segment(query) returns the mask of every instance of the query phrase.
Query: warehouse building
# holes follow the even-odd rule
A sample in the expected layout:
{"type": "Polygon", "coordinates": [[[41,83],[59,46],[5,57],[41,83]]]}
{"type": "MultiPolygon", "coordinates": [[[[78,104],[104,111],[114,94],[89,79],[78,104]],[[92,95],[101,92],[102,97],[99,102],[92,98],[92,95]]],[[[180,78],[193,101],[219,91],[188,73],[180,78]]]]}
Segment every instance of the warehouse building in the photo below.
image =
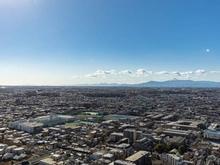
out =
{"type": "Polygon", "coordinates": [[[67,122],[71,122],[75,120],[75,117],[73,116],[63,115],[59,115],[51,113],[50,115],[46,116],[44,116],[27,120],[19,120],[14,122],[10,122],[9,124],[9,128],[11,128],[28,132],[29,133],[36,133],[41,131],[43,127],[54,126],[54,125],[63,124],[67,122]]]}

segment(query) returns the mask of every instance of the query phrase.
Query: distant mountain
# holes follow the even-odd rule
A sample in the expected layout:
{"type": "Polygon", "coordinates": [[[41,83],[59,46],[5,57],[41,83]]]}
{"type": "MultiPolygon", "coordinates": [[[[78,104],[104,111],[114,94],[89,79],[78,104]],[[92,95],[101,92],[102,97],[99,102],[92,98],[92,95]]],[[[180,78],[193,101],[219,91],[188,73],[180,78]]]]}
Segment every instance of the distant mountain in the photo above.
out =
{"type": "Polygon", "coordinates": [[[109,87],[203,87],[201,88],[208,87],[220,87],[220,82],[208,81],[201,81],[183,80],[169,80],[167,81],[160,82],[158,81],[151,81],[139,84],[125,84],[109,83],[91,84],[84,84],[79,86],[92,86],[109,87]]]}
{"type": "Polygon", "coordinates": [[[220,87],[220,82],[206,81],[200,81],[184,80],[170,80],[161,82],[154,81],[150,81],[145,83],[139,84],[137,84],[137,86],[148,87],[220,87]]]}
{"type": "Polygon", "coordinates": [[[181,80],[173,79],[175,80],[161,81],[163,82],[157,81],[151,81],[138,84],[127,84],[109,83],[91,84],[82,84],[74,85],[48,86],[27,85],[17,86],[6,86],[0,85],[0,90],[4,90],[4,88],[8,89],[12,89],[13,87],[20,88],[30,88],[34,87],[37,88],[41,88],[60,87],[64,87],[64,86],[68,87],[72,86],[85,87],[188,87],[207,88],[220,88],[220,82],[208,81],[201,81],[185,80],[181,80]]]}

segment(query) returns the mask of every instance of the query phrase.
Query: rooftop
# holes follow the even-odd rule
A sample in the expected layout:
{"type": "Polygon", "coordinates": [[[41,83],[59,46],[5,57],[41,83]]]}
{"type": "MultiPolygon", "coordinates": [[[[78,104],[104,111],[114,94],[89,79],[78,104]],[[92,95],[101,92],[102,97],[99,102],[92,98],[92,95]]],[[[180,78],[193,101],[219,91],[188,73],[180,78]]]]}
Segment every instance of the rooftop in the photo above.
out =
{"type": "Polygon", "coordinates": [[[144,156],[150,153],[146,151],[140,151],[136,153],[125,159],[128,161],[134,162],[144,156]]]}
{"type": "Polygon", "coordinates": [[[205,130],[206,133],[217,134],[215,135],[220,135],[220,131],[210,130],[205,130]]]}
{"type": "Polygon", "coordinates": [[[54,164],[58,163],[51,158],[46,158],[44,159],[43,159],[39,162],[42,162],[46,164],[52,164],[50,165],[54,164]]]}
{"type": "Polygon", "coordinates": [[[121,160],[117,160],[114,162],[122,165],[136,165],[134,163],[121,160]]]}

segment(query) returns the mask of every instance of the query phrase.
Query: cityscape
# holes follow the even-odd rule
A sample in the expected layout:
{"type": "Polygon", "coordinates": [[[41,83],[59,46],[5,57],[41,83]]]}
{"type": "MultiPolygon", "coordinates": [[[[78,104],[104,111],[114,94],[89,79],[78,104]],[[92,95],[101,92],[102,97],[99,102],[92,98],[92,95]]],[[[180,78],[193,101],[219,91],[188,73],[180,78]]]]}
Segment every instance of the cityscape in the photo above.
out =
{"type": "Polygon", "coordinates": [[[216,164],[220,164],[220,127],[219,123],[220,107],[220,88],[162,88],[118,87],[52,87],[44,86],[28,87],[10,86],[0,88],[0,96],[1,100],[0,107],[1,114],[0,137],[0,155],[1,164],[14,164],[67,165],[90,165],[157,165],[174,164],[172,165],[216,164]]]}
{"type": "Polygon", "coordinates": [[[0,0],[0,165],[220,165],[220,41],[219,0],[0,0]]]}

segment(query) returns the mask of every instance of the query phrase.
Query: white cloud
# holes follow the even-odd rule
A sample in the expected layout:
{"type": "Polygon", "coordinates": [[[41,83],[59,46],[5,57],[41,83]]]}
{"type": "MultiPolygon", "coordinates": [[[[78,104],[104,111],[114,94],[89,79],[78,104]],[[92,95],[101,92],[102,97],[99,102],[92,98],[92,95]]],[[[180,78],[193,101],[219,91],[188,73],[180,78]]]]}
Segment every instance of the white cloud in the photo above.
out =
{"type": "Polygon", "coordinates": [[[72,76],[71,79],[78,79],[82,77],[79,76],[72,76]]]}
{"type": "Polygon", "coordinates": [[[190,76],[195,76],[193,75],[199,76],[204,74],[207,72],[204,70],[198,70],[194,71],[190,71],[180,72],[180,76],[184,76],[186,78],[193,78],[190,76]]]}
{"type": "Polygon", "coordinates": [[[210,52],[210,49],[207,49],[204,51],[209,52],[210,52]]]}
{"type": "Polygon", "coordinates": [[[99,77],[97,75],[93,74],[88,74],[83,77],[90,78],[94,78],[99,77]]]}
{"type": "MultiPolygon", "coordinates": [[[[201,76],[207,76],[207,71],[201,69],[194,71],[185,71],[181,72],[177,71],[160,71],[158,72],[148,71],[144,69],[137,69],[136,71],[128,70],[123,70],[119,72],[117,72],[114,70],[98,70],[91,74],[87,74],[83,76],[86,78],[98,78],[95,80],[100,81],[103,79],[103,81],[108,81],[111,79],[109,78],[114,78],[114,81],[122,81],[123,78],[127,78],[130,77],[129,81],[148,81],[149,79],[149,77],[147,76],[151,75],[151,78],[154,79],[167,79],[174,78],[187,79],[191,78],[192,79],[196,79],[200,77],[201,76]]],[[[220,73],[220,71],[211,71],[208,73],[220,73]]],[[[76,78],[74,79],[81,78],[78,76],[74,76],[71,78],[76,78]]]]}
{"type": "Polygon", "coordinates": [[[180,72],[180,75],[187,76],[194,74],[193,73],[193,71],[186,71],[184,72],[180,72]]]}
{"type": "Polygon", "coordinates": [[[161,72],[156,72],[156,74],[161,74],[159,75],[164,74],[169,74],[169,72],[167,71],[159,71],[161,72]]]}
{"type": "Polygon", "coordinates": [[[105,74],[117,74],[115,70],[110,70],[112,71],[105,71],[105,74]]]}
{"type": "Polygon", "coordinates": [[[143,69],[138,69],[136,72],[137,75],[147,75],[145,74],[149,75],[147,74],[153,74],[153,72],[151,71],[147,71],[143,69]]]}
{"type": "Polygon", "coordinates": [[[220,73],[220,71],[210,71],[210,73],[220,73]]]}
{"type": "Polygon", "coordinates": [[[93,74],[98,75],[103,75],[104,73],[104,71],[100,70],[98,70],[93,74]]]}
{"type": "Polygon", "coordinates": [[[99,76],[104,77],[102,78],[106,78],[106,75],[113,75],[117,74],[115,70],[106,71],[104,70],[98,70],[92,74],[88,74],[83,77],[90,78],[95,78],[99,76]]]}
{"type": "Polygon", "coordinates": [[[118,73],[120,74],[132,74],[132,71],[128,70],[124,70],[120,72],[118,73]]]}
{"type": "Polygon", "coordinates": [[[173,70],[172,75],[177,76],[181,76],[181,74],[179,72],[175,71],[174,72],[173,70]]]}
{"type": "Polygon", "coordinates": [[[103,70],[98,70],[93,74],[98,75],[103,75],[116,74],[116,71],[114,70],[107,71],[103,70]]]}
{"type": "Polygon", "coordinates": [[[196,70],[194,73],[197,75],[201,75],[207,72],[204,70],[196,70]]]}

